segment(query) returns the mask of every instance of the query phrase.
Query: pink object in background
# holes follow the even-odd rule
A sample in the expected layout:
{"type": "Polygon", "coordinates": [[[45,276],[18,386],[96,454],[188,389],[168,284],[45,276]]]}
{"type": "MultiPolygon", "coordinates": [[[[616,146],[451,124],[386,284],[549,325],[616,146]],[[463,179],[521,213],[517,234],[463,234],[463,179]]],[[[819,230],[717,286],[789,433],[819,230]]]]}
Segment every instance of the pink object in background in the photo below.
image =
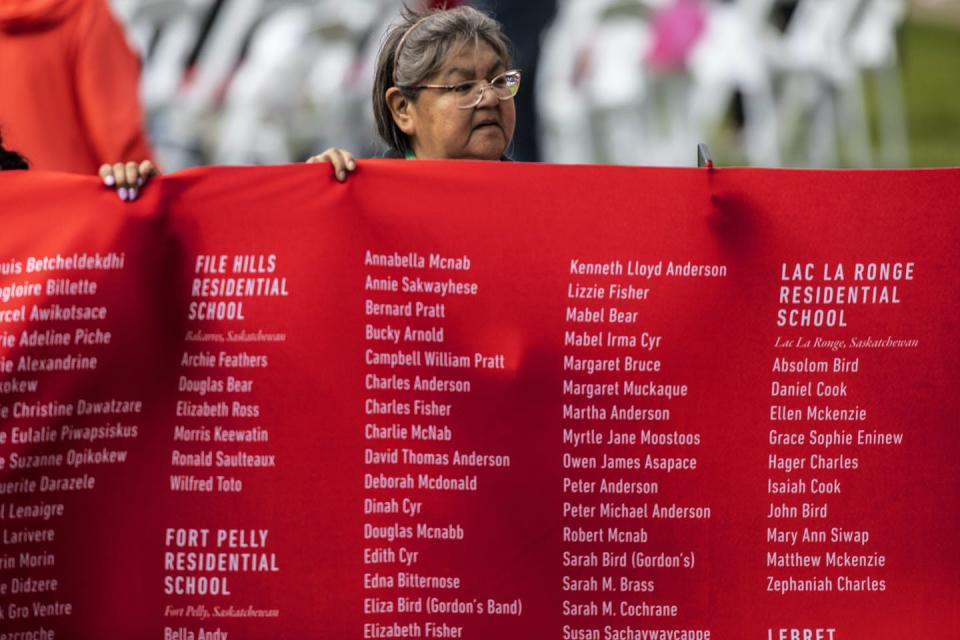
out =
{"type": "Polygon", "coordinates": [[[682,69],[686,66],[687,57],[705,30],[706,22],[706,11],[700,2],[693,0],[677,0],[671,4],[655,12],[652,19],[652,26],[653,43],[647,55],[647,62],[657,70],[670,71],[682,69]]]}

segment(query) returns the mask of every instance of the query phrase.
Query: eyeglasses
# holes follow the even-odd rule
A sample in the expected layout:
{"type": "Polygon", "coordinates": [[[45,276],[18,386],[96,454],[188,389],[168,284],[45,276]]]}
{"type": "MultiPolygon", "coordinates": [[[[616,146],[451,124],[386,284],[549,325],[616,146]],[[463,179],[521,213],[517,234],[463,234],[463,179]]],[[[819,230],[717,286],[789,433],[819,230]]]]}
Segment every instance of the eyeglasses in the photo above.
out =
{"type": "Polygon", "coordinates": [[[477,106],[483,98],[484,91],[489,88],[500,101],[512,99],[518,92],[522,73],[518,70],[509,70],[497,76],[488,82],[484,80],[472,80],[450,85],[438,84],[396,85],[400,88],[417,90],[426,89],[434,89],[443,90],[454,95],[456,106],[461,109],[471,109],[477,106]]]}

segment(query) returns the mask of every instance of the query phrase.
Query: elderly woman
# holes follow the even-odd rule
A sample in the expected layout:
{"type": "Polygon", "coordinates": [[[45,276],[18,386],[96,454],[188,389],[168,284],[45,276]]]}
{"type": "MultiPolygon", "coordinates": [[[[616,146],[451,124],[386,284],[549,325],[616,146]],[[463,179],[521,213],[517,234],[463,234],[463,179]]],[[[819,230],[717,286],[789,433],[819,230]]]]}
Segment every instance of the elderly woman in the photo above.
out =
{"type": "MultiPolygon", "coordinates": [[[[469,6],[445,10],[431,10],[420,13],[404,8],[401,12],[401,20],[387,32],[378,57],[373,93],[373,104],[378,133],[389,146],[388,157],[415,159],[453,159],[502,160],[513,136],[516,117],[513,99],[519,88],[521,73],[511,67],[510,43],[495,20],[469,6]]],[[[122,199],[134,199],[147,178],[158,173],[152,163],[104,165],[100,174],[107,185],[118,188],[122,199]]],[[[331,162],[338,180],[342,181],[357,167],[353,154],[341,149],[330,148],[307,162],[331,162]]]]}
{"type": "MultiPolygon", "coordinates": [[[[389,147],[388,157],[427,159],[501,160],[513,136],[516,117],[513,99],[519,88],[520,72],[511,68],[510,44],[496,20],[468,6],[421,13],[403,9],[400,21],[388,31],[378,57],[373,94],[374,113],[379,134],[389,147]]],[[[338,179],[342,181],[357,167],[353,155],[341,149],[331,148],[307,162],[330,162],[338,179]]]]}

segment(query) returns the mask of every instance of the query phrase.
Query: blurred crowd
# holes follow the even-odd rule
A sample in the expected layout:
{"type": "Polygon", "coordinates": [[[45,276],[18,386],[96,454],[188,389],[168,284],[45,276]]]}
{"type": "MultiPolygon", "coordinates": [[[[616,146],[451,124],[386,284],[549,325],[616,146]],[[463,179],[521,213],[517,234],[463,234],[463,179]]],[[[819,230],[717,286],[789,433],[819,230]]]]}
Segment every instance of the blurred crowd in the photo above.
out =
{"type": "MultiPolygon", "coordinates": [[[[904,166],[909,165],[897,36],[906,11],[906,0],[479,0],[446,4],[472,4],[497,16],[516,46],[517,65],[525,74],[517,103],[519,128],[510,153],[517,160],[582,163],[689,165],[695,162],[696,142],[707,142],[730,163],[769,166],[904,166]]],[[[332,146],[353,150],[361,157],[379,154],[370,102],[374,62],[382,33],[397,14],[400,0],[109,0],[129,42],[142,61],[140,96],[156,158],[166,171],[205,164],[275,164],[298,161],[332,146]]]]}

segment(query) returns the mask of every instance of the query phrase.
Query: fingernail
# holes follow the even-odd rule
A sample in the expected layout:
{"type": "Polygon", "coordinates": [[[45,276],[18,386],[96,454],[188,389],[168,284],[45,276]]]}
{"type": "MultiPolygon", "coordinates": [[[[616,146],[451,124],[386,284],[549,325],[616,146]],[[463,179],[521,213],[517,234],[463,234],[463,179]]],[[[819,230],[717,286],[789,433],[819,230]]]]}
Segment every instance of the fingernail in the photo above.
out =
{"type": "Polygon", "coordinates": [[[128,200],[128,192],[126,188],[124,187],[120,187],[117,191],[118,195],[121,200],[126,201],[128,200]]]}
{"type": "Polygon", "coordinates": [[[129,194],[129,200],[131,201],[135,200],[138,196],[139,190],[136,188],[131,188],[129,191],[128,196],[129,194]]]}
{"type": "Polygon", "coordinates": [[[340,171],[338,173],[337,171],[337,176],[338,180],[343,181],[345,178],[346,177],[345,172],[341,171],[340,171]]]}
{"type": "Polygon", "coordinates": [[[355,165],[356,166],[354,161],[350,161],[348,164],[348,168],[351,170],[355,169],[355,165]]]}
{"type": "Polygon", "coordinates": [[[143,177],[138,177],[136,184],[139,187],[143,185],[144,181],[143,177]]]}
{"type": "Polygon", "coordinates": [[[103,177],[103,181],[106,186],[110,187],[114,186],[115,182],[115,179],[113,175],[107,175],[103,177]]]}

